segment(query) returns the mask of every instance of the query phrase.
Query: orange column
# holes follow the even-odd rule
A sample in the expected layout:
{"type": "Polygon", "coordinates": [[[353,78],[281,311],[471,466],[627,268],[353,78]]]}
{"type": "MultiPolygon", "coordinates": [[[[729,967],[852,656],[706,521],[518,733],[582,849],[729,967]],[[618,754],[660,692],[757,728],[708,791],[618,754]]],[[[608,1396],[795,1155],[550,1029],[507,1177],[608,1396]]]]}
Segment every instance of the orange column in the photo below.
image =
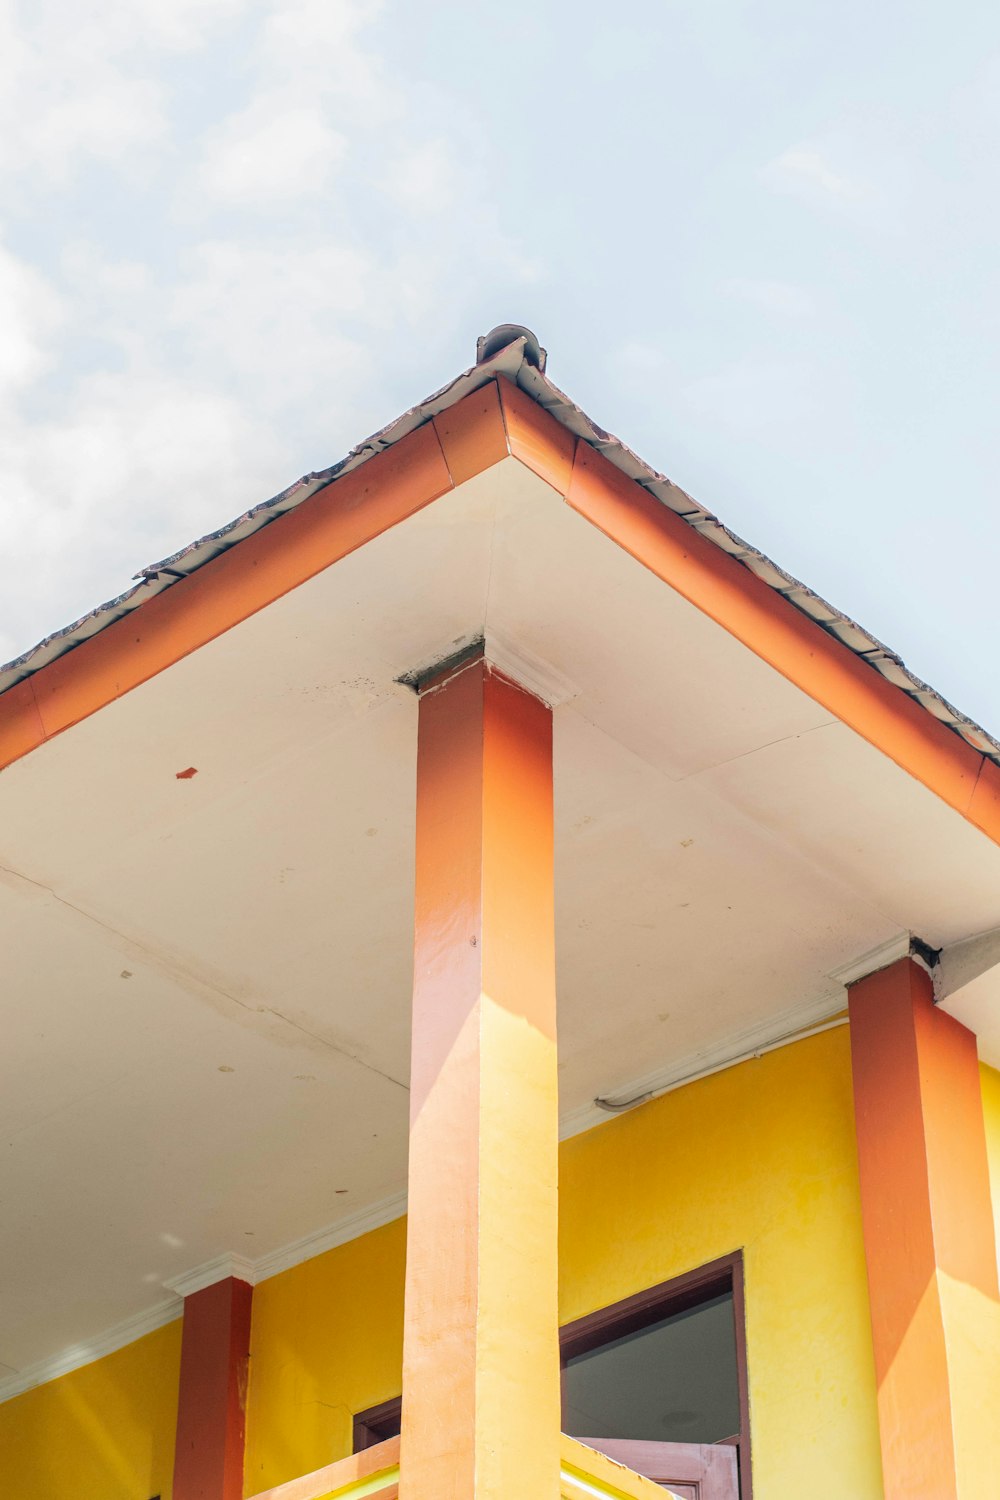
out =
{"type": "Polygon", "coordinates": [[[230,1277],[185,1297],[173,1490],[173,1500],[242,1500],[246,1393],[250,1334],[252,1287],[245,1282],[230,1277]]]}
{"type": "Polygon", "coordinates": [[[989,1414],[1000,1393],[997,1263],[975,1035],[934,1005],[932,983],[924,968],[907,958],[850,986],[850,1023],[863,1222],[877,1379],[884,1485],[887,1500],[945,1500],[994,1494],[1000,1466],[993,1456],[995,1420],[989,1414]]]}
{"type": "Polygon", "coordinates": [[[419,702],[414,981],[401,1482],[402,1500],[558,1500],[560,1412],[557,1289],[557,1093],[553,913],[552,729],[550,709],[479,659],[427,685],[419,702]]]}

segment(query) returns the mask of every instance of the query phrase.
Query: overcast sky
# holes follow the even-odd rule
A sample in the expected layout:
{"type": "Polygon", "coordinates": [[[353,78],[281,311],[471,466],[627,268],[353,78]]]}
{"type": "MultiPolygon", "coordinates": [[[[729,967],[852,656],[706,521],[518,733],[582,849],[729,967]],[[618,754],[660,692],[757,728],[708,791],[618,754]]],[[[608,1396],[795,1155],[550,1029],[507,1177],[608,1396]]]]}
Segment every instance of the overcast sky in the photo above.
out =
{"type": "Polygon", "coordinates": [[[914,670],[993,731],[1000,732],[997,613],[1000,342],[1000,6],[968,0],[949,7],[912,0],[652,0],[648,3],[295,0],[0,0],[0,661],[129,586],[132,574],[342,453],[473,361],[476,336],[501,320],[529,323],[550,351],[549,374],[584,408],[741,533],[900,652],[914,670]]]}

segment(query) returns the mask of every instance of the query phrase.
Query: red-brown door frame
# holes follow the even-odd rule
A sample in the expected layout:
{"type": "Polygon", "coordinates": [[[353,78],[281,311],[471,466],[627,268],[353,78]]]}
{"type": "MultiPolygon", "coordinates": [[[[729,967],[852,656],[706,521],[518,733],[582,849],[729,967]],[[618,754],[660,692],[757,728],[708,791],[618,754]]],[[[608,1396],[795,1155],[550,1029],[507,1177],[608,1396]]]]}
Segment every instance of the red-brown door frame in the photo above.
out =
{"type": "Polygon", "coordinates": [[[654,1286],[564,1325],[560,1332],[560,1352],[563,1361],[671,1315],[695,1306],[716,1295],[732,1292],[735,1331],[740,1415],[740,1431],[736,1438],[742,1500],[752,1500],[749,1400],[747,1371],[744,1275],[742,1251],[735,1251],[691,1271],[654,1286]]]}

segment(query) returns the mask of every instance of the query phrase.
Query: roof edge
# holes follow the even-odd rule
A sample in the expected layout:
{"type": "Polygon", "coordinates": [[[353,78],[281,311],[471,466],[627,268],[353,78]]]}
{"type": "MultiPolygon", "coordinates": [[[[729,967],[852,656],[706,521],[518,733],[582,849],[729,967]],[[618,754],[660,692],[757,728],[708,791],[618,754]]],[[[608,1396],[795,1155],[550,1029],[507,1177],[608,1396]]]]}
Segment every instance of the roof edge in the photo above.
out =
{"type": "Polygon", "coordinates": [[[1000,767],[1000,741],[907,668],[900,656],[729,528],[672,481],[645,463],[624,443],[597,424],[544,374],[523,336],[466,371],[353,448],[342,460],[326,469],[307,474],[276,495],[168,557],[139,570],[134,587],[49,636],[0,668],[0,696],[91,638],[340,479],[388,450],[472,393],[500,377],[513,383],[573,436],[591,447],[709,542],[727,554],[943,724],[967,744],[1000,767]]]}

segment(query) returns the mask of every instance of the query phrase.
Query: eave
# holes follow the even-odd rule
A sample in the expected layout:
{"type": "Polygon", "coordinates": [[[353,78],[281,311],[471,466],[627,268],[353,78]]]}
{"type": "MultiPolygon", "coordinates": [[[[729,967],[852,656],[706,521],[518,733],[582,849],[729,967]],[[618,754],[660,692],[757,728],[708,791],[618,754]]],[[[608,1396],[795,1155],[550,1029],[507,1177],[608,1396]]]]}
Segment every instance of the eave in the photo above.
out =
{"type": "Polygon", "coordinates": [[[506,451],[566,491],[567,499],[638,558],[893,759],[995,840],[1000,840],[1000,742],[909,670],[897,654],[734,532],[583,413],[528,357],[526,338],[518,338],[350,450],[338,464],[311,474],[175,554],[142,569],[135,587],[53,634],[0,669],[0,768],[149,676],[305,577],[377,534],[380,527],[443,493],[506,451]],[[265,561],[288,550],[288,532],[263,544],[260,533],[318,497],[337,509],[327,553],[309,536],[313,561],[296,561],[247,603],[198,608],[164,597],[214,563],[209,589],[219,592],[222,558],[238,549],[241,574],[265,561]],[[397,494],[390,514],[364,508],[364,497],[392,472],[397,494]],[[120,642],[136,609],[142,612],[141,652],[122,652],[120,642]],[[483,406],[468,399],[495,383],[502,396],[502,432],[489,394],[483,406]],[[460,414],[446,451],[442,439],[456,409],[460,414]],[[596,489],[602,491],[597,514],[591,504],[596,489]],[[69,665],[66,656],[90,645],[69,665]],[[517,402],[510,385],[530,399],[517,402]],[[96,641],[114,631],[101,650],[96,641]]]}

